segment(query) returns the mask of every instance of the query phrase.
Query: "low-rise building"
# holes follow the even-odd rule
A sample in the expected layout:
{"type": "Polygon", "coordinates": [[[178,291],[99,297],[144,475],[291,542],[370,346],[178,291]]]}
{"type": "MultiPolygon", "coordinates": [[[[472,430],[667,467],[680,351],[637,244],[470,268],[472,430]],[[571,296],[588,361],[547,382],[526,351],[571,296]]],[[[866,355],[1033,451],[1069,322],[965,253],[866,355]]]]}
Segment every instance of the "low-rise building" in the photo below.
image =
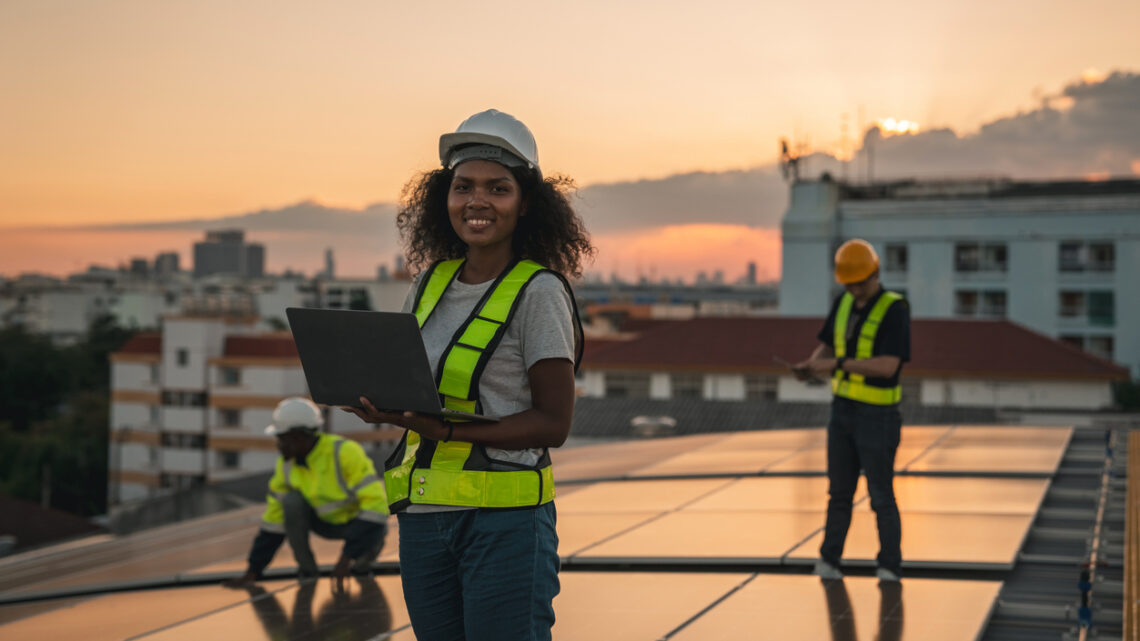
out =
{"type": "MultiPolygon", "coordinates": [[[[271,470],[277,458],[274,438],[265,434],[274,406],[285,397],[309,394],[292,336],[286,332],[261,333],[256,317],[201,317],[179,316],[165,318],[160,332],[138,334],[110,358],[112,368],[109,502],[113,505],[151,497],[164,492],[271,470]]],[[[327,412],[326,430],[364,442],[387,443],[397,438],[399,430],[379,430],[340,410],[327,412]]]]}
{"type": "MultiPolygon", "coordinates": [[[[823,323],[822,317],[755,316],[751,317],[698,317],[686,320],[639,320],[611,339],[595,338],[588,342],[579,382],[582,395],[593,398],[690,399],[826,403],[832,398],[829,384],[812,385],[796,380],[779,360],[794,362],[805,358],[817,344],[816,334],[823,323]]],[[[903,403],[923,406],[1100,410],[1112,407],[1112,382],[1129,378],[1127,369],[1009,321],[913,319],[912,324],[912,360],[903,368],[903,403]]]]}

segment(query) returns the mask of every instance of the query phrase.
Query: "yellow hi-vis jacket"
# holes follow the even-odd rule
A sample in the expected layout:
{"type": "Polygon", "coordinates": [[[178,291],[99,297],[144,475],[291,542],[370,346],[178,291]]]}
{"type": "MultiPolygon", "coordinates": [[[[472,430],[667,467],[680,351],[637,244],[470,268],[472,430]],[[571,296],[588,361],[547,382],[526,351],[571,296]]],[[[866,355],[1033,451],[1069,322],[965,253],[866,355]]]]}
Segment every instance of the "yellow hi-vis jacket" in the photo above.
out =
{"type": "MultiPolygon", "coordinates": [[[[555,495],[552,467],[548,451],[544,450],[535,466],[509,470],[493,470],[484,447],[467,442],[425,439],[409,429],[385,465],[385,480],[392,512],[398,512],[412,503],[493,508],[504,508],[541,505],[553,500],[555,495]]],[[[478,388],[480,376],[506,331],[523,291],[537,274],[547,271],[559,277],[573,301],[569,285],[561,275],[529,260],[521,260],[508,267],[491,286],[488,293],[475,307],[443,353],[437,373],[437,385],[444,407],[469,412],[481,412],[478,388]]],[[[459,272],[463,259],[435,263],[422,280],[413,309],[421,328],[459,272]]],[[[577,338],[575,368],[580,360],[582,347],[581,331],[575,311],[573,320],[577,338]]]]}
{"type": "Polygon", "coordinates": [[[372,462],[358,443],[333,434],[319,434],[317,443],[305,458],[305,465],[300,465],[291,460],[278,459],[274,475],[270,479],[266,507],[260,527],[263,531],[284,534],[284,516],[281,501],[288,492],[299,491],[322,520],[332,524],[343,524],[355,518],[384,524],[388,511],[385,490],[372,462]]]}
{"type": "MultiPolygon", "coordinates": [[[[832,378],[832,392],[837,396],[874,405],[893,405],[901,401],[901,385],[887,388],[866,383],[863,375],[851,373],[837,368],[832,378]]],[[[900,294],[884,290],[858,329],[859,333],[856,344],[856,359],[872,358],[875,339],[880,325],[891,305],[903,298],[900,294]]],[[[846,356],[847,349],[846,330],[854,300],[853,296],[848,292],[843,295],[838,306],[834,323],[834,351],[837,358],[846,356]]]]}

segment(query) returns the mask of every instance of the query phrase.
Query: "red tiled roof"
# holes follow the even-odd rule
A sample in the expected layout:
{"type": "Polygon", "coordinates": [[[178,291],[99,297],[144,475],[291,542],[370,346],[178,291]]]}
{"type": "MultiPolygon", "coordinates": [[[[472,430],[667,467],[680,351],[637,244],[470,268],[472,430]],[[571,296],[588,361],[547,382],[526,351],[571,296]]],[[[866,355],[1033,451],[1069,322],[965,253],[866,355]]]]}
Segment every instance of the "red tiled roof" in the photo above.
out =
{"type": "Polygon", "coordinates": [[[131,337],[118,351],[118,353],[145,354],[161,354],[162,340],[162,336],[160,332],[140,332],[131,337]]]}
{"type": "MultiPolygon", "coordinates": [[[[782,372],[784,368],[774,361],[774,356],[793,362],[806,358],[817,345],[816,335],[823,323],[822,317],[706,317],[650,325],[631,341],[608,341],[601,349],[586,349],[583,369],[628,369],[782,372]]],[[[1123,380],[1129,378],[1127,369],[1008,321],[942,320],[912,320],[911,362],[906,366],[906,372],[916,376],[995,377],[1007,378],[1123,380]]]]}
{"type": "Polygon", "coordinates": [[[6,496],[0,495],[0,511],[5,517],[0,525],[0,534],[15,536],[17,540],[16,547],[19,549],[82,535],[104,532],[103,528],[82,517],[56,509],[44,508],[34,503],[6,496]]]}
{"type": "Polygon", "coordinates": [[[243,357],[284,358],[295,359],[299,357],[292,335],[286,331],[281,333],[246,336],[228,336],[225,341],[223,354],[227,357],[243,357]]]}

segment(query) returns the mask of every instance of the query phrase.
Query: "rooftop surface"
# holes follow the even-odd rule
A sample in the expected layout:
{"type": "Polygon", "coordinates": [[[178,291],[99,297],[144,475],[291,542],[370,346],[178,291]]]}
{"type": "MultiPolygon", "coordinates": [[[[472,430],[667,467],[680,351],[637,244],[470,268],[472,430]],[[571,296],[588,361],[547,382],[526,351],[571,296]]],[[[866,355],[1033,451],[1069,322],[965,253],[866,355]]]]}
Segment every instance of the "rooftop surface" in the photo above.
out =
{"type": "MultiPolygon", "coordinates": [[[[846,580],[825,582],[808,574],[817,554],[826,505],[825,432],[819,428],[710,434],[602,444],[555,451],[563,590],[556,600],[555,639],[833,639],[909,639],[971,641],[979,638],[994,610],[1002,579],[1013,567],[1075,431],[1070,428],[971,426],[905,426],[897,459],[896,489],[903,520],[903,584],[879,584],[871,576],[877,544],[873,516],[861,487],[846,552],[846,580]]],[[[282,549],[271,567],[270,579],[253,591],[231,591],[218,586],[219,579],[241,573],[262,506],[252,506],[123,537],[100,536],[0,559],[0,637],[7,639],[348,639],[412,639],[397,572],[398,519],[393,525],[375,577],[352,580],[344,593],[335,591],[329,578],[305,586],[294,581],[291,555],[282,549]]],[[[341,543],[315,539],[314,549],[327,570],[335,560],[341,543]]]]}

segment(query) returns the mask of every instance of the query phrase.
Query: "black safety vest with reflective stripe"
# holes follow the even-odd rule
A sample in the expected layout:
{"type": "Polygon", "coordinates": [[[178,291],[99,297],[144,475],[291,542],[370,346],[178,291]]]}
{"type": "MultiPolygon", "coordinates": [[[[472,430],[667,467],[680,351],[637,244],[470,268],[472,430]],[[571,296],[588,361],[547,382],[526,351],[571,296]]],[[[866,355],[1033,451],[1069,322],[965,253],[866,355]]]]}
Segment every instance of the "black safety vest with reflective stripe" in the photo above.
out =
{"type": "MultiPolygon", "coordinates": [[[[418,433],[408,430],[385,466],[385,483],[392,512],[400,511],[412,503],[497,508],[508,508],[543,504],[553,500],[555,492],[549,453],[545,448],[534,466],[517,465],[517,470],[493,470],[484,446],[461,441],[445,442],[422,438],[418,433]]],[[[548,272],[562,280],[573,306],[574,297],[568,282],[559,274],[529,260],[522,260],[511,265],[495,280],[451,339],[437,366],[436,383],[444,408],[479,413],[482,409],[479,397],[479,380],[494,351],[502,340],[527,286],[539,273],[548,272]]],[[[414,311],[421,329],[459,272],[463,259],[435,263],[422,280],[415,299],[414,311]]],[[[575,369],[581,359],[583,344],[581,328],[575,307],[573,312],[576,340],[575,369]]]]}

